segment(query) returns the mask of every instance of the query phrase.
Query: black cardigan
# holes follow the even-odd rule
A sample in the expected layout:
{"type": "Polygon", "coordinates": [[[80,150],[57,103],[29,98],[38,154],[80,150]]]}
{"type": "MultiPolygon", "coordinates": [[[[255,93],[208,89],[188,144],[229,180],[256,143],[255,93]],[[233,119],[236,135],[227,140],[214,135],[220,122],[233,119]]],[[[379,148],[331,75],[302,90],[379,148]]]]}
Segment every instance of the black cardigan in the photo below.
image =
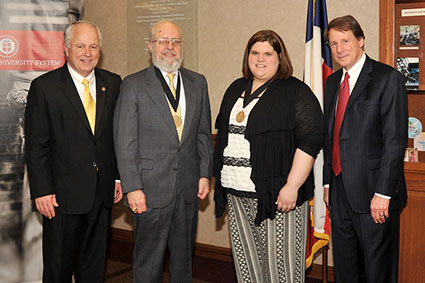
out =
{"type": "MultiPolygon", "coordinates": [[[[255,185],[258,202],[257,215],[255,221],[257,225],[266,218],[274,219],[277,208],[275,203],[280,190],[285,184],[292,165],[295,150],[298,148],[315,158],[323,144],[324,138],[324,123],[321,108],[316,98],[307,85],[292,76],[285,80],[277,80],[273,81],[251,112],[248,118],[245,135],[250,144],[251,162],[252,168],[251,179],[255,185]]],[[[234,105],[245,89],[248,82],[244,77],[233,82],[226,91],[216,121],[217,134],[214,155],[214,175],[216,179],[214,196],[216,217],[221,217],[227,204],[226,189],[221,186],[221,172],[223,165],[223,152],[228,142],[229,115],[234,105]]],[[[300,205],[313,196],[314,192],[314,179],[312,170],[305,183],[299,188],[296,206],[300,205]]]]}

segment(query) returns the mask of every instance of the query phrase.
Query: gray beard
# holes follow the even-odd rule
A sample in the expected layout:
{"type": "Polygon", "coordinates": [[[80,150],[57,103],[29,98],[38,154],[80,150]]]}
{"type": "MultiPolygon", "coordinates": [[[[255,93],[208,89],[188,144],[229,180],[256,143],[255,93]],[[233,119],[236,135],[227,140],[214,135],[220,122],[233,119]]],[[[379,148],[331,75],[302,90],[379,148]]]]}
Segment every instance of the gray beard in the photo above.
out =
{"type": "Polygon", "coordinates": [[[153,55],[152,57],[152,61],[155,67],[156,67],[162,71],[170,73],[170,72],[174,72],[178,70],[181,66],[183,59],[183,57],[182,57],[176,61],[174,61],[171,65],[168,63],[156,58],[153,55]]]}

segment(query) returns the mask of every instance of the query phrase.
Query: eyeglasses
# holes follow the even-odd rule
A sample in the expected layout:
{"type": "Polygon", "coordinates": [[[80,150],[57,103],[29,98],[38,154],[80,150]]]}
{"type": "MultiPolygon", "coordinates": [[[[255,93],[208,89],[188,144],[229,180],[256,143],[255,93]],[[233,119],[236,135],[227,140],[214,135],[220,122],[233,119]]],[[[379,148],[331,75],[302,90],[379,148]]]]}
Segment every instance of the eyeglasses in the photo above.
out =
{"type": "Polygon", "coordinates": [[[170,38],[160,38],[156,40],[152,40],[151,43],[156,42],[161,46],[168,46],[171,41],[172,46],[174,47],[178,47],[182,45],[183,41],[182,39],[176,38],[168,39],[170,38]]]}

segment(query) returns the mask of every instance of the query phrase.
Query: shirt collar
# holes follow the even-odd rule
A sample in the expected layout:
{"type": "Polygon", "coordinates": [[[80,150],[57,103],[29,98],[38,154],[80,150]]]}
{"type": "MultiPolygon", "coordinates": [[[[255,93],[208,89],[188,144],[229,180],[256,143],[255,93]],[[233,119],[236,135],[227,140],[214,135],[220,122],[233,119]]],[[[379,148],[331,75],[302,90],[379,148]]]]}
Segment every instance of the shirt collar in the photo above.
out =
{"type": "Polygon", "coordinates": [[[361,57],[348,71],[344,68],[343,69],[343,74],[342,78],[346,77],[345,76],[345,73],[348,72],[349,76],[353,78],[357,78],[359,75],[362,69],[366,59],[366,55],[363,51],[363,53],[361,57]]]}
{"type": "Polygon", "coordinates": [[[175,81],[177,78],[178,73],[179,71],[177,70],[173,72],[168,72],[160,70],[163,76],[163,77],[168,79],[167,74],[172,73],[175,75],[174,78],[175,81]]]}
{"type": "Polygon", "coordinates": [[[92,83],[94,79],[94,68],[92,71],[87,77],[84,77],[81,75],[71,67],[69,63],[67,63],[67,66],[72,78],[79,83],[82,83],[83,80],[86,79],[90,82],[88,83],[92,83]]]}

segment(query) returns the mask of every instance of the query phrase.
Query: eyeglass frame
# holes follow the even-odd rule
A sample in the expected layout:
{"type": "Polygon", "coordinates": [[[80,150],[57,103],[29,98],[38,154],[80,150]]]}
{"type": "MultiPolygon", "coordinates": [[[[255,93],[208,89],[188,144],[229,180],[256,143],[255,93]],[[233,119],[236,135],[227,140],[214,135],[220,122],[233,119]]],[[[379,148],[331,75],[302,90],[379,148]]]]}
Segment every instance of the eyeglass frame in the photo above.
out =
{"type": "Polygon", "coordinates": [[[173,47],[179,47],[183,44],[183,40],[180,38],[160,38],[150,41],[153,43],[157,42],[159,46],[167,46],[171,43],[173,47]]]}

